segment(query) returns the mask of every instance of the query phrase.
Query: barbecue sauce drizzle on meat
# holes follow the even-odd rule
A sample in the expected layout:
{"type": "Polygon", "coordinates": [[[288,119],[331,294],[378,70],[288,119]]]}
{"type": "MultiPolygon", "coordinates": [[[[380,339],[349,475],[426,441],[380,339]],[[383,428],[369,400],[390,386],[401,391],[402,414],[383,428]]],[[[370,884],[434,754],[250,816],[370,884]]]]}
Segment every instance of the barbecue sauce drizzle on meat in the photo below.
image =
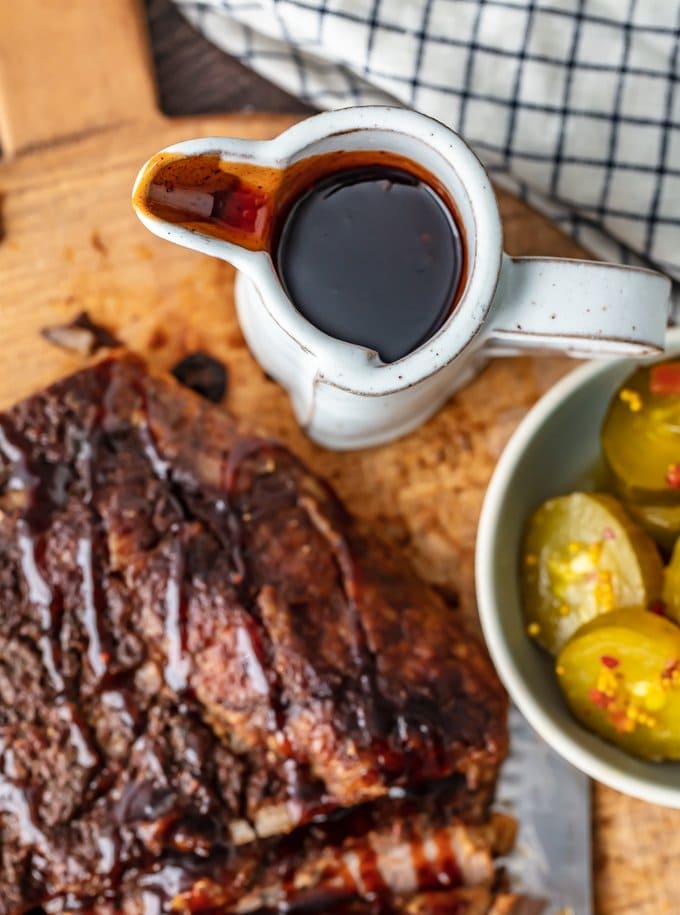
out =
{"type": "MultiPolygon", "coordinates": [[[[57,588],[50,589],[44,534],[52,514],[64,506],[75,483],[84,487],[84,502],[91,515],[91,537],[101,538],[93,496],[99,449],[106,446],[108,387],[111,382],[111,365],[105,362],[96,369],[106,380],[106,391],[76,458],[77,476],[65,464],[31,461],[32,446],[0,420],[0,454],[7,464],[4,474],[0,463],[0,493],[21,489],[25,502],[20,519],[21,566],[32,604],[36,607],[47,653],[42,659],[51,677],[60,719],[65,723],[79,764],[91,772],[90,790],[97,796],[106,789],[106,773],[102,771],[97,742],[77,708],[75,687],[63,677],[59,648],[63,599],[57,588]]],[[[183,853],[159,862],[160,869],[142,878],[145,890],[160,903],[156,911],[165,911],[175,896],[192,886],[192,876],[214,872],[217,880],[231,878],[232,851],[218,821],[190,819],[174,795],[154,795],[152,784],[129,782],[111,811],[111,831],[101,835],[100,848],[114,889],[121,873],[119,826],[142,818],[157,821],[158,836],[170,835],[183,853]]],[[[380,745],[388,772],[391,740],[408,747],[413,735],[388,713],[377,682],[376,660],[372,655],[357,607],[362,585],[349,543],[316,509],[314,500],[303,497],[300,501],[312,524],[330,545],[353,620],[355,652],[369,706],[376,710],[376,720],[363,722],[367,738],[380,745]]],[[[86,657],[94,679],[94,689],[127,716],[134,734],[139,735],[145,716],[135,708],[129,688],[138,668],[121,669],[109,665],[106,597],[99,586],[100,569],[96,568],[94,543],[81,536],[76,558],[81,580],[81,625],[87,637],[86,657]]],[[[261,438],[239,438],[224,459],[216,518],[197,515],[231,551],[234,585],[240,589],[244,607],[257,619],[257,606],[246,590],[246,559],[243,553],[244,510],[240,502],[239,480],[247,465],[254,476],[273,472],[279,452],[295,465],[295,459],[277,443],[261,438]],[[220,521],[226,521],[227,537],[220,537],[220,521]]],[[[168,587],[173,590],[173,613],[165,613],[166,638],[171,654],[166,660],[165,681],[178,692],[179,709],[198,715],[193,693],[181,669],[186,643],[185,557],[180,524],[170,529],[175,552],[168,587]]],[[[327,841],[339,844],[361,826],[362,811],[343,811],[324,822],[323,805],[316,796],[307,798],[308,783],[300,777],[297,763],[286,769],[290,799],[300,804],[302,823],[317,815],[313,830],[322,830],[327,841]]],[[[7,775],[6,747],[0,745],[3,773],[0,777],[0,812],[11,812],[22,825],[25,841],[39,852],[46,842],[37,812],[40,799],[34,790],[7,775]]],[[[141,384],[136,390],[141,406],[131,433],[138,436],[155,475],[170,484],[183,518],[187,515],[181,483],[172,480],[171,463],[163,456],[153,435],[146,392],[141,384]]],[[[434,861],[426,859],[422,843],[417,835],[410,844],[413,867],[425,886],[456,885],[461,878],[450,846],[440,840],[434,861]]],[[[360,895],[375,901],[375,913],[391,910],[377,854],[370,850],[360,860],[359,882],[347,872],[346,889],[338,898],[360,895]]],[[[270,728],[279,734],[284,751],[286,715],[274,673],[266,670],[276,714],[270,728]]],[[[262,646],[255,630],[244,633],[244,651],[265,670],[262,646]]],[[[335,900],[318,893],[303,903],[304,912],[325,912],[335,900]]],[[[289,897],[278,911],[297,911],[297,897],[290,877],[283,894],[289,897]]],[[[404,716],[419,719],[413,697],[405,701],[404,716]]],[[[208,900],[195,899],[196,911],[207,912],[208,900]]],[[[142,868],[154,863],[154,858],[141,856],[137,864],[142,868]]],[[[281,848],[298,837],[280,840],[281,848]]],[[[204,756],[211,751],[208,744],[199,751],[204,756]]],[[[106,549],[103,539],[98,539],[97,549],[106,549]]],[[[429,728],[425,716],[421,727],[429,728]]],[[[151,745],[144,752],[153,755],[151,745]]]]}
{"type": "MultiPolygon", "coordinates": [[[[224,509],[231,537],[231,554],[234,571],[232,581],[240,591],[243,604],[257,619],[253,599],[245,592],[246,564],[243,553],[244,525],[243,513],[237,511],[235,507],[239,477],[246,462],[255,458],[265,459],[264,472],[274,472],[277,454],[284,450],[276,441],[255,436],[245,436],[233,444],[221,467],[220,478],[224,509]]],[[[292,765],[284,767],[289,803],[295,807],[299,823],[306,822],[313,814],[322,815],[316,798],[318,809],[314,810],[301,780],[298,780],[298,765],[291,760],[292,765]]],[[[282,691],[279,677],[272,668],[270,675],[275,689],[269,690],[269,700],[274,712],[271,726],[281,751],[289,756],[290,746],[286,731],[286,711],[282,699],[282,691]]],[[[254,633],[250,630],[244,634],[247,651],[252,654],[252,661],[264,671],[262,646],[260,640],[254,641],[254,633]]]]}
{"type": "MultiPolygon", "coordinates": [[[[57,588],[50,588],[46,581],[45,559],[46,547],[44,531],[50,513],[64,504],[70,478],[64,465],[48,465],[32,466],[29,460],[30,446],[17,435],[11,433],[0,419],[0,451],[10,468],[7,484],[9,490],[20,490],[26,502],[22,517],[17,520],[17,541],[21,556],[21,567],[31,603],[38,610],[41,633],[38,640],[44,666],[56,696],[55,702],[60,719],[67,722],[71,744],[75,747],[79,763],[88,768],[94,767],[98,760],[88,727],[76,710],[75,702],[69,701],[67,686],[60,670],[59,632],[63,608],[62,596],[57,588]]],[[[15,816],[25,843],[40,853],[49,847],[39,825],[38,809],[40,798],[34,789],[7,774],[7,746],[1,746],[0,751],[3,772],[0,776],[0,811],[10,812],[15,816]]]]}
{"type": "MultiPolygon", "coordinates": [[[[346,540],[321,518],[313,500],[303,497],[300,501],[312,524],[329,545],[336,559],[339,574],[346,597],[353,627],[355,661],[361,670],[360,683],[374,713],[372,720],[367,721],[362,708],[357,711],[357,723],[365,731],[366,741],[383,744],[383,757],[385,768],[389,769],[389,748],[387,736],[392,733],[393,724],[386,712],[386,705],[378,687],[375,660],[370,650],[357,608],[361,585],[359,572],[346,540]]],[[[246,437],[239,440],[230,451],[222,470],[222,484],[231,518],[235,520],[235,564],[245,572],[245,565],[240,548],[242,525],[241,516],[230,507],[236,493],[239,474],[246,461],[258,457],[274,462],[277,451],[282,451],[282,447],[276,442],[256,437],[246,437]]],[[[277,726],[281,734],[284,721],[283,711],[279,705],[277,709],[277,726]]],[[[302,801],[298,795],[292,794],[291,800],[302,801]]]]}
{"type": "MultiPolygon", "coordinates": [[[[65,464],[30,461],[31,445],[15,433],[11,433],[0,418],[0,452],[9,464],[8,488],[21,490],[26,503],[18,522],[17,540],[21,554],[21,566],[30,601],[38,610],[42,633],[39,639],[44,665],[55,693],[55,706],[59,718],[67,723],[71,745],[75,748],[77,761],[87,769],[94,769],[100,760],[95,740],[87,724],[78,712],[74,686],[66,681],[60,669],[60,622],[64,611],[63,600],[58,588],[47,586],[46,548],[45,530],[53,513],[64,506],[73,478],[65,464]]],[[[76,562],[81,578],[82,612],[80,621],[87,636],[88,647],[87,656],[100,694],[108,694],[110,702],[116,702],[136,724],[138,716],[130,701],[126,685],[136,672],[107,670],[108,654],[104,649],[106,639],[103,623],[108,610],[99,583],[99,572],[93,564],[93,542],[86,536],[78,540],[76,562]]],[[[38,812],[40,798],[36,791],[3,773],[0,777],[0,815],[4,809],[13,814],[20,825],[25,844],[34,847],[39,854],[50,847],[40,828],[38,812]]],[[[85,491],[85,504],[92,510],[92,477],[100,431],[106,420],[106,397],[94,415],[90,441],[85,439],[81,444],[78,460],[85,491]]],[[[120,869],[118,840],[113,830],[110,836],[101,835],[103,858],[108,860],[112,879],[120,869]]],[[[104,362],[100,368],[110,381],[110,366],[104,362]]],[[[5,761],[6,748],[0,747],[3,770],[7,768],[5,761]]],[[[103,543],[95,525],[91,535],[103,543]]],[[[120,804],[126,806],[125,789],[120,804]]],[[[153,470],[158,471],[158,459],[153,470]]]]}
{"type": "MultiPolygon", "coordinates": [[[[60,480],[58,464],[49,475],[44,467],[34,468],[28,465],[28,445],[10,437],[7,429],[0,423],[0,449],[10,464],[12,476],[26,491],[29,503],[21,524],[22,567],[32,601],[41,611],[43,659],[58,695],[67,689],[59,670],[57,621],[63,609],[48,587],[41,571],[45,549],[41,531],[48,515],[64,503],[70,481],[60,480]]],[[[108,672],[100,627],[107,610],[93,563],[92,544],[86,537],[78,540],[77,564],[82,578],[83,624],[88,637],[88,660],[101,690],[127,709],[129,704],[124,688],[114,689],[122,679],[108,672]]],[[[329,906],[359,894],[372,901],[374,912],[389,911],[388,889],[383,880],[375,851],[367,847],[360,859],[357,877],[346,874],[346,891],[317,891],[300,896],[290,879],[281,884],[285,900],[277,911],[322,912],[329,906]],[[384,908],[379,901],[385,895],[384,908]]],[[[382,703],[376,680],[375,664],[356,607],[360,586],[359,574],[345,539],[317,518],[312,500],[302,503],[312,523],[331,546],[353,617],[357,663],[371,672],[361,676],[361,684],[379,715],[382,703]]],[[[254,437],[240,439],[226,456],[222,472],[222,489],[231,542],[235,585],[243,584],[246,568],[242,552],[242,517],[233,505],[240,475],[246,462],[264,459],[269,466],[282,446],[266,439],[254,437]]],[[[165,676],[169,686],[179,693],[187,692],[186,663],[182,656],[187,646],[185,629],[186,603],[183,597],[184,560],[180,538],[176,536],[172,570],[169,577],[165,624],[168,655],[165,676]]],[[[192,886],[192,873],[206,874],[205,858],[193,864],[185,855],[144,878],[144,889],[164,906],[192,886]]],[[[0,809],[10,810],[23,825],[25,840],[39,851],[47,842],[40,829],[35,795],[4,776],[0,781],[0,809]]],[[[93,739],[73,703],[58,697],[62,714],[70,717],[69,729],[81,763],[92,769],[99,760],[93,739]]],[[[151,430],[145,392],[139,388],[143,419],[136,428],[155,476],[168,481],[171,464],[161,455],[151,430]]],[[[143,809],[145,818],[155,816],[149,788],[132,783],[124,790],[112,819],[121,822],[143,809]]],[[[421,841],[411,842],[413,866],[421,886],[432,886],[433,865],[425,857],[421,841]]],[[[458,876],[449,848],[438,849],[436,881],[445,885],[458,876]]],[[[80,465],[89,504],[92,496],[93,449],[88,441],[81,448],[80,465]]],[[[116,873],[119,843],[114,830],[100,838],[103,856],[110,863],[112,875],[116,873]]],[[[292,799],[304,805],[304,784],[297,779],[297,765],[290,766],[289,790],[292,799]]],[[[388,734],[391,723],[384,719],[362,722],[368,734],[388,734]]],[[[211,899],[193,895],[190,904],[203,912],[211,899]]],[[[285,725],[285,710],[279,706],[274,727],[281,730],[285,725]]],[[[246,647],[258,664],[262,662],[252,640],[246,647]]],[[[169,827],[179,812],[169,811],[162,818],[169,827]]],[[[217,874],[225,867],[223,856],[217,856],[214,866],[217,874]]],[[[340,842],[347,831],[348,824],[335,831],[340,842]]]]}
{"type": "MultiPolygon", "coordinates": [[[[187,646],[186,629],[187,604],[183,583],[185,571],[185,560],[181,539],[175,536],[165,598],[164,631],[166,646],[165,680],[169,687],[179,694],[188,690],[188,662],[185,656],[187,646]]],[[[157,478],[171,483],[170,464],[160,453],[152,432],[149,419],[149,407],[146,393],[142,385],[136,385],[136,392],[142,404],[142,418],[136,429],[142,440],[144,451],[157,478]]],[[[177,487],[174,487],[174,495],[178,496],[177,487]]],[[[180,532],[174,529],[175,535],[180,532]]]]}

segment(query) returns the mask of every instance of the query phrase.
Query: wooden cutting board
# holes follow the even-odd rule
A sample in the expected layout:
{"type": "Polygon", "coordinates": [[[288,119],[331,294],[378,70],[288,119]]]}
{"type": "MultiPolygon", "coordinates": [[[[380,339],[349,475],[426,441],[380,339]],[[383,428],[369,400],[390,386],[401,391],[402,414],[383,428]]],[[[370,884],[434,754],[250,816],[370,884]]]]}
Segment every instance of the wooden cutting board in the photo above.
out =
{"type": "MultiPolygon", "coordinates": [[[[334,454],[313,446],[297,428],[284,392],[264,376],[247,351],[233,311],[233,270],[227,265],[161,242],[143,229],[131,211],[128,195],[141,162],[167,144],[195,136],[221,134],[266,139],[289,125],[291,118],[263,114],[167,119],[157,110],[144,21],[134,0],[25,0],[0,3],[0,137],[5,157],[0,166],[0,409],[82,364],[82,359],[51,346],[39,335],[40,328],[67,320],[83,308],[156,366],[169,367],[183,354],[200,347],[213,352],[230,366],[229,409],[285,440],[332,482],[352,510],[408,556],[423,576],[459,595],[464,610],[474,619],[472,568],[475,528],[484,490],[504,443],[533,402],[573,364],[562,358],[498,360],[418,431],[392,445],[364,452],[334,454]]],[[[594,807],[596,897],[598,915],[680,913],[680,815],[595,786],[594,807]]],[[[499,193],[508,252],[580,257],[584,253],[547,221],[507,194],[499,193]]]]}

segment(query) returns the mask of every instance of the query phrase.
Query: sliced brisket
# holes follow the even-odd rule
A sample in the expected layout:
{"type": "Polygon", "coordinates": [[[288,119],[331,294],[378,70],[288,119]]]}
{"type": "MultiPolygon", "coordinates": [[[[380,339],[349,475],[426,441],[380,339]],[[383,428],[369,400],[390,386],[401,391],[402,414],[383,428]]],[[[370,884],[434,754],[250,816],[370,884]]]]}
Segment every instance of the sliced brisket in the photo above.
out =
{"type": "Polygon", "coordinates": [[[10,915],[47,903],[56,912],[109,893],[172,860],[200,879],[202,862],[220,855],[231,867],[235,894],[263,864],[256,844],[244,855],[235,847],[288,832],[314,818],[457,774],[466,784],[469,812],[483,808],[506,749],[505,698],[484,652],[438,595],[408,573],[402,559],[360,536],[332,492],[283,447],[239,429],[230,417],[167,378],[148,375],[141,361],[125,357],[104,361],[28,399],[0,416],[0,604],[4,617],[0,643],[0,913],[10,915]]]}

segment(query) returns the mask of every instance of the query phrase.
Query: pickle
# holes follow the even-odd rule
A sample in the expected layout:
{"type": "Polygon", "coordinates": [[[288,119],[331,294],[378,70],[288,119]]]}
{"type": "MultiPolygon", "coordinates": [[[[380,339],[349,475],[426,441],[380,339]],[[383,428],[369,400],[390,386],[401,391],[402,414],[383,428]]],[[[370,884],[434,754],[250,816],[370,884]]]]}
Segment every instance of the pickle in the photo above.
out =
{"type": "Polygon", "coordinates": [[[545,502],[532,516],[526,533],[522,558],[522,589],[528,632],[549,652],[556,653],[580,626],[601,614],[625,606],[646,605],[660,598],[663,585],[663,568],[656,545],[644,531],[630,519],[620,504],[611,495],[575,493],[545,502]]]}
{"type": "Polygon", "coordinates": [[[630,753],[655,760],[680,759],[680,626],[641,608],[627,608],[608,613],[583,626],[564,647],[557,660],[556,668],[559,684],[574,715],[585,727],[630,753]]]}
{"type": "Polygon", "coordinates": [[[629,502],[625,503],[624,507],[635,521],[640,524],[655,541],[659,545],[668,553],[672,551],[680,534],[680,504],[669,504],[665,505],[629,502]]]}
{"type": "Polygon", "coordinates": [[[663,598],[667,614],[676,622],[680,623],[680,541],[677,541],[670,560],[665,572],[665,581],[663,594],[663,598]]]}
{"type": "Polygon", "coordinates": [[[653,504],[680,504],[680,360],[638,368],[624,383],[613,398],[602,428],[602,446],[605,458],[614,476],[617,489],[625,501],[653,504]]]}

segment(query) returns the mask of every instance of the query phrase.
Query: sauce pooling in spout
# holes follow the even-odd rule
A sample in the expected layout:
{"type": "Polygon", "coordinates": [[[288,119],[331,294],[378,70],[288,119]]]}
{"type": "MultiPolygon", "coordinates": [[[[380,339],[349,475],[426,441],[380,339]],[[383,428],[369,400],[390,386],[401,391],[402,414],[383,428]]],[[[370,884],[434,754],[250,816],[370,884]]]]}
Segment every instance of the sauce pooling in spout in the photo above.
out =
{"type": "Polygon", "coordinates": [[[185,156],[174,153],[161,153],[149,163],[145,180],[136,192],[133,202],[137,209],[162,220],[254,250],[268,250],[274,203],[283,174],[281,170],[237,162],[231,163],[222,162],[218,155],[185,156]]]}
{"type": "Polygon", "coordinates": [[[416,163],[404,157],[384,151],[337,151],[304,159],[283,169],[242,162],[224,162],[216,155],[186,156],[164,152],[151,162],[134,200],[137,208],[153,216],[244,247],[269,252],[290,300],[309,322],[331,336],[375,350],[384,362],[394,362],[424,344],[443,324],[455,306],[465,282],[466,252],[452,202],[436,178],[416,163]]]}

